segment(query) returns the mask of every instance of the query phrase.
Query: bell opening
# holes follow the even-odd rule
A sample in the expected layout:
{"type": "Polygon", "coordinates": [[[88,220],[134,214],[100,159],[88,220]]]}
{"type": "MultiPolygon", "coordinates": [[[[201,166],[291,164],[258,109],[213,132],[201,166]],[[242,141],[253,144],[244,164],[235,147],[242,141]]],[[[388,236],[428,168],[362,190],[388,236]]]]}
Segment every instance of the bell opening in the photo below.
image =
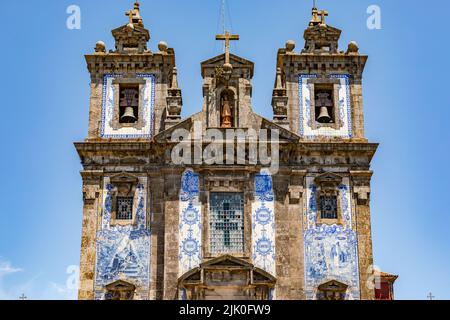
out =
{"type": "Polygon", "coordinates": [[[139,93],[139,86],[137,85],[135,86],[121,86],[120,89],[119,115],[119,122],[125,124],[132,124],[138,122],[139,93]]]}

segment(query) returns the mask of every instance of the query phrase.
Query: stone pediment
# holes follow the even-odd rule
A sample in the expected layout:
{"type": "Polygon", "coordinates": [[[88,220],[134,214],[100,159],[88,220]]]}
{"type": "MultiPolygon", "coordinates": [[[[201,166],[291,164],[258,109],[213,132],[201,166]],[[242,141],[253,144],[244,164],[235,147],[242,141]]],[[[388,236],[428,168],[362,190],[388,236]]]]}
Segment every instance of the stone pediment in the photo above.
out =
{"type": "MultiPolygon", "coordinates": [[[[205,77],[205,70],[213,68],[214,69],[217,67],[222,67],[225,62],[225,54],[222,54],[204,61],[201,64],[202,77],[205,77]]],[[[236,68],[246,68],[250,69],[250,77],[253,77],[254,65],[253,61],[248,60],[233,54],[230,54],[230,62],[236,70],[236,68]]]]}
{"type": "Polygon", "coordinates": [[[109,291],[134,291],[136,288],[134,284],[122,280],[118,280],[106,286],[106,289],[109,291]]]}
{"type": "Polygon", "coordinates": [[[348,285],[342,283],[334,280],[327,282],[319,286],[318,288],[320,291],[329,292],[344,292],[347,290],[348,286],[348,285]]]}
{"type": "Polygon", "coordinates": [[[329,187],[334,188],[338,186],[338,185],[342,183],[342,176],[339,175],[331,172],[328,172],[321,174],[315,178],[315,183],[320,186],[323,187],[329,187]]]}
{"type": "Polygon", "coordinates": [[[248,279],[252,283],[268,283],[275,284],[276,280],[274,277],[265,271],[244,260],[229,255],[225,255],[220,257],[212,259],[203,263],[198,267],[188,272],[179,279],[179,282],[184,284],[191,283],[198,283],[205,280],[205,274],[221,272],[250,272],[252,279],[248,279]]]}

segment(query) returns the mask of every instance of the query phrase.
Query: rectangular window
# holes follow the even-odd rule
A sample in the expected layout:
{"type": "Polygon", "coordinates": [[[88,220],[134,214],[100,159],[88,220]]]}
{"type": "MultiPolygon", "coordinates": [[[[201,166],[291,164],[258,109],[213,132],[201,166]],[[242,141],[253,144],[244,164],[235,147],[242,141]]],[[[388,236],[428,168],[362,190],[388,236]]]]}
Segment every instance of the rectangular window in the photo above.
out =
{"type": "Polygon", "coordinates": [[[133,215],[132,216],[133,206],[133,197],[117,197],[117,204],[116,219],[119,220],[131,220],[133,215]]]}
{"type": "Polygon", "coordinates": [[[210,239],[211,253],[215,254],[232,253],[240,253],[244,252],[244,195],[241,193],[211,193],[210,200],[210,239]]]}
{"type": "Polygon", "coordinates": [[[338,219],[337,202],[337,197],[335,196],[320,196],[320,201],[321,219],[338,219]]]}

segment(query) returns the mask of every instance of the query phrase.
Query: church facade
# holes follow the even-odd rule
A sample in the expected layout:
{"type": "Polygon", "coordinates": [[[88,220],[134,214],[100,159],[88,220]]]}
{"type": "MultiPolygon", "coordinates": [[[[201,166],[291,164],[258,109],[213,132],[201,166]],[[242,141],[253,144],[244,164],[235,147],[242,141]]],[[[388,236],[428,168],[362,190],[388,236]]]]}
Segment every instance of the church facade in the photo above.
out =
{"type": "Polygon", "coordinates": [[[367,56],[361,55],[357,43],[351,42],[345,51],[339,51],[340,30],[325,24],[326,12],[313,9],[312,18],[304,33],[305,45],[300,50],[292,40],[278,50],[272,102],[274,117],[270,121],[252,111],[252,79],[255,65],[250,61],[229,52],[229,41],[238,40],[238,36],[226,33],[216,38],[225,41],[225,53],[201,63],[203,101],[201,111],[185,119],[181,118],[182,92],[178,85],[175,51],[162,41],[158,44],[158,52],[152,52],[146,47],[151,35],[145,27],[137,4],[127,13],[129,23],[112,31],[116,48],[107,52],[104,42],[98,42],[94,53],[86,55],[91,84],[88,138],[75,145],[82,163],[83,199],[83,224],[80,269],[79,299],[116,299],[159,300],[164,299],[209,300],[216,299],[265,300],[274,299],[341,300],[374,299],[370,204],[372,171],[369,166],[378,146],[365,139],[362,91],[362,78],[367,56]]]}

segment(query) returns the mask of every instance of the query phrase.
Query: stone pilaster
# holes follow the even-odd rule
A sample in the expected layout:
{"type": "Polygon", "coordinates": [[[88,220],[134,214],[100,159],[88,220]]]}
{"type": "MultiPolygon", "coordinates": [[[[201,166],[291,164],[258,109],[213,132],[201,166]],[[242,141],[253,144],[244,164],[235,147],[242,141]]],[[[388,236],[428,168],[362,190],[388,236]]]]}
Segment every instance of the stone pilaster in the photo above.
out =
{"type": "Polygon", "coordinates": [[[356,226],[358,237],[358,251],[360,276],[361,298],[363,300],[374,300],[375,294],[371,281],[373,274],[373,259],[372,242],[371,227],[370,204],[370,180],[373,173],[369,171],[365,172],[351,172],[353,183],[353,189],[356,212],[356,226]]]}
{"type": "Polygon", "coordinates": [[[181,173],[177,174],[171,173],[165,175],[165,182],[164,221],[165,232],[164,241],[164,289],[163,300],[172,300],[177,299],[178,275],[178,267],[179,263],[178,259],[179,253],[178,233],[179,229],[179,192],[181,188],[181,173]]]}
{"type": "Polygon", "coordinates": [[[80,300],[94,300],[94,295],[95,260],[96,258],[96,239],[98,216],[98,211],[101,205],[101,179],[100,172],[91,172],[83,171],[82,173],[83,181],[83,211],[82,234],[80,265],[80,279],[78,296],[80,300]]]}

